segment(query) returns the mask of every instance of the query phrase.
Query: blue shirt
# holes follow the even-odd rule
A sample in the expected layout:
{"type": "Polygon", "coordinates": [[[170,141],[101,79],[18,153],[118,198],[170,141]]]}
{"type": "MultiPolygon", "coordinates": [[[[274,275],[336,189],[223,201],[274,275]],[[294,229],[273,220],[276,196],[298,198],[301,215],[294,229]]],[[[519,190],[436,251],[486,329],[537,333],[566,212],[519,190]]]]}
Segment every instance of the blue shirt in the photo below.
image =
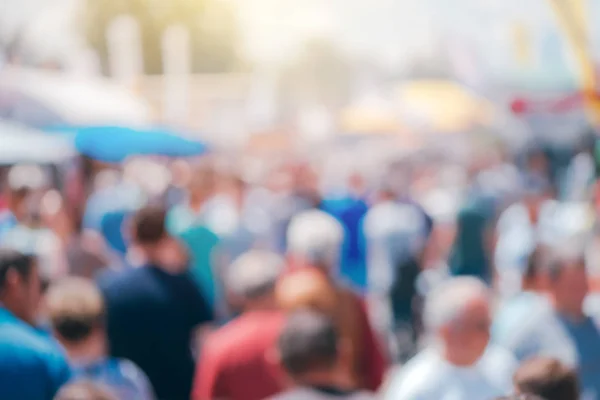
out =
{"type": "Polygon", "coordinates": [[[21,321],[5,309],[0,308],[0,400],[52,400],[61,386],[70,379],[70,370],[66,361],[57,344],[40,334],[32,327],[21,321]]]}
{"type": "Polygon", "coordinates": [[[0,214],[0,245],[2,244],[4,235],[6,234],[18,225],[18,221],[10,211],[2,211],[0,214]]]}
{"type": "Polygon", "coordinates": [[[348,196],[337,198],[324,199],[321,205],[322,210],[327,212],[336,218],[343,226],[345,231],[343,249],[342,247],[340,275],[347,280],[354,286],[360,290],[365,290],[367,286],[366,257],[364,245],[364,236],[362,230],[362,221],[368,210],[368,205],[362,200],[348,196]]]}
{"type": "Polygon", "coordinates": [[[145,374],[134,364],[127,360],[112,358],[105,358],[93,363],[84,365],[79,365],[74,367],[74,380],[80,379],[89,380],[96,382],[107,388],[120,399],[135,400],[150,400],[154,399],[151,386],[145,374]]]}
{"type": "Polygon", "coordinates": [[[195,366],[192,350],[193,333],[198,326],[212,319],[212,313],[189,273],[172,275],[154,266],[145,266],[102,277],[99,283],[106,300],[108,320],[107,328],[110,346],[110,352],[113,357],[129,359],[143,370],[148,377],[159,399],[178,400],[189,399],[195,366]]]}

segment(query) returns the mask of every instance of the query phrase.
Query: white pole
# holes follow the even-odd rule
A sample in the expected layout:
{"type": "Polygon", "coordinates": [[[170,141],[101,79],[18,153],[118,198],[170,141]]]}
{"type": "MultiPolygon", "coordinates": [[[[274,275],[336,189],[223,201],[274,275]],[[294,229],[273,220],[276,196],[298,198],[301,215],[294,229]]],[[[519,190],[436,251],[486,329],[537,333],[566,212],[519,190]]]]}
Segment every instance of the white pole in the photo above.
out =
{"type": "Polygon", "coordinates": [[[109,63],[111,76],[125,85],[132,85],[139,76],[143,74],[143,58],[139,24],[135,18],[127,15],[122,15],[114,19],[109,26],[107,30],[107,40],[109,55],[109,63]]]}
{"type": "Polygon", "coordinates": [[[183,25],[173,25],[166,29],[162,38],[162,52],[163,64],[165,97],[164,116],[166,122],[175,125],[184,125],[188,122],[189,112],[189,92],[190,60],[190,39],[189,32],[183,25]]]}

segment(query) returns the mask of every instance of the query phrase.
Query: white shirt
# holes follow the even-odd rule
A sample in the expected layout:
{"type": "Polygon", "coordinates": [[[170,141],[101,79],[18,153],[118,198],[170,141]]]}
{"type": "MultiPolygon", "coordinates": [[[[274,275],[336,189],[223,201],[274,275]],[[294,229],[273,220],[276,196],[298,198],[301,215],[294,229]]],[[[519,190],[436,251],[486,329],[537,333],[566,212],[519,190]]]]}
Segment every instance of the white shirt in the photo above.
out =
{"type": "Polygon", "coordinates": [[[283,393],[271,398],[271,400],[341,400],[374,400],[375,396],[366,392],[358,392],[347,395],[341,395],[329,394],[309,388],[304,388],[300,387],[283,393]]]}
{"type": "Polygon", "coordinates": [[[405,365],[396,376],[393,376],[389,388],[383,396],[384,400],[490,400],[510,393],[512,386],[512,377],[517,367],[515,359],[506,351],[498,347],[490,345],[478,363],[471,367],[460,367],[454,366],[442,359],[437,351],[432,348],[423,351],[405,365]]]}

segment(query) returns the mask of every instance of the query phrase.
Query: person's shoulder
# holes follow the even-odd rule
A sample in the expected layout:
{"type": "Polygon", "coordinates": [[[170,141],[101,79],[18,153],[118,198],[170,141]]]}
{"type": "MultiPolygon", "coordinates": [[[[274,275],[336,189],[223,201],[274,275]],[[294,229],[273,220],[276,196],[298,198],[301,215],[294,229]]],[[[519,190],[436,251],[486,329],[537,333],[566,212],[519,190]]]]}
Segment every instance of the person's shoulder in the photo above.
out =
{"type": "Polygon", "coordinates": [[[207,350],[212,354],[213,358],[217,358],[226,363],[235,361],[236,355],[247,354],[266,351],[266,347],[273,345],[285,322],[285,313],[273,312],[271,313],[253,313],[236,318],[214,332],[207,338],[206,345],[207,350]]]}
{"type": "Polygon", "coordinates": [[[132,295],[148,285],[148,281],[152,279],[152,274],[148,267],[128,267],[117,271],[113,270],[107,271],[101,274],[96,278],[96,282],[105,296],[111,297],[115,296],[120,298],[124,296],[128,297],[128,296],[132,295]]]}
{"type": "Polygon", "coordinates": [[[503,347],[499,346],[500,345],[491,344],[487,349],[483,356],[481,361],[481,365],[485,368],[487,368],[493,371],[512,371],[516,370],[518,363],[516,359],[512,353],[503,347]]]}
{"type": "Polygon", "coordinates": [[[426,349],[417,355],[397,371],[392,374],[389,385],[385,391],[383,399],[419,399],[428,394],[431,389],[435,386],[433,381],[436,374],[440,372],[441,367],[439,360],[434,351],[430,349],[426,349]]]}
{"type": "Polygon", "coordinates": [[[57,343],[23,323],[19,321],[3,323],[0,329],[0,364],[17,359],[22,362],[38,364],[54,364],[59,365],[66,364],[66,359],[57,343]]]}
{"type": "Polygon", "coordinates": [[[137,387],[144,386],[148,385],[148,379],[146,375],[136,364],[131,361],[127,359],[111,359],[118,371],[118,373],[121,378],[137,387]]]}

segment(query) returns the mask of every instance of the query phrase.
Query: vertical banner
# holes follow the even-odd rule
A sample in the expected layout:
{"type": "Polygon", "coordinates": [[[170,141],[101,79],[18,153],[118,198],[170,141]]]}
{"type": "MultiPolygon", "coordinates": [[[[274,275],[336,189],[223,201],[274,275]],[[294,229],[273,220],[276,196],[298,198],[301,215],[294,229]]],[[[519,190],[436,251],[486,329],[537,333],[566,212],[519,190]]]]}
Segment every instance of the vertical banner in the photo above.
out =
{"type": "Polygon", "coordinates": [[[590,53],[591,49],[589,37],[589,25],[586,0],[547,0],[554,11],[559,28],[565,36],[568,42],[578,68],[582,91],[586,94],[586,102],[589,119],[597,128],[600,124],[600,103],[594,94],[597,90],[597,76],[593,58],[590,53]]]}
{"type": "Polygon", "coordinates": [[[510,31],[514,57],[520,68],[527,69],[532,68],[534,63],[533,50],[533,42],[532,33],[528,26],[523,21],[516,21],[511,24],[511,31],[510,31]]]}
{"type": "Polygon", "coordinates": [[[187,124],[189,116],[189,81],[191,64],[190,49],[190,39],[189,32],[183,25],[173,25],[166,29],[162,38],[162,55],[164,78],[164,118],[167,123],[182,126],[187,124]]]}
{"type": "Polygon", "coordinates": [[[143,74],[143,58],[139,24],[132,16],[122,15],[114,19],[110,24],[106,32],[109,57],[109,63],[110,73],[113,78],[126,85],[133,85],[138,78],[143,74]]]}

